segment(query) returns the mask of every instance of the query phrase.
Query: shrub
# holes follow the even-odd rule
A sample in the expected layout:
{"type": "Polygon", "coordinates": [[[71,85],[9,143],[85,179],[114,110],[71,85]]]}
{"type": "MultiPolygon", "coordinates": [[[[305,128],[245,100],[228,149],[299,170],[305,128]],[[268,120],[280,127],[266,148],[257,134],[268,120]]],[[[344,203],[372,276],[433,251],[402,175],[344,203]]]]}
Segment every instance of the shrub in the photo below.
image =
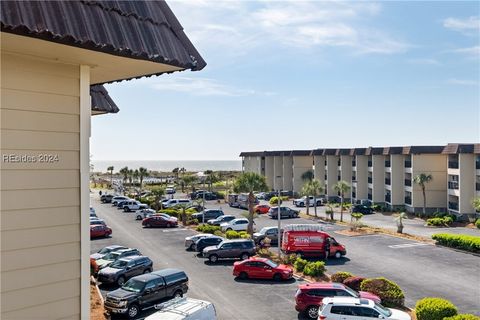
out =
{"type": "Polygon", "coordinates": [[[353,276],[354,275],[348,272],[337,272],[331,276],[331,280],[332,282],[343,283],[345,279],[346,279],[353,276]]]}
{"type": "Polygon", "coordinates": [[[298,257],[294,263],[294,268],[299,272],[303,272],[306,265],[307,265],[308,261],[304,259],[298,257]]]}
{"type": "MultiPolygon", "coordinates": [[[[269,204],[273,206],[273,205],[277,205],[278,203],[278,196],[276,196],[272,197],[269,201],[269,204]]],[[[289,197],[287,196],[282,196],[280,197],[281,201],[279,202],[283,203],[284,201],[288,201],[289,199],[289,197]]]]}
{"type": "Polygon", "coordinates": [[[200,232],[213,234],[217,231],[220,231],[220,227],[219,226],[215,226],[204,224],[197,226],[196,230],[200,232]]]}
{"type": "Polygon", "coordinates": [[[245,231],[241,231],[240,233],[239,231],[240,238],[245,239],[249,239],[251,238],[250,234],[249,234],[245,231]]]}
{"type": "Polygon", "coordinates": [[[432,298],[428,297],[417,301],[415,309],[417,320],[442,320],[446,317],[451,317],[457,315],[457,310],[455,306],[449,301],[441,298],[432,298]]]}
{"type": "Polygon", "coordinates": [[[316,261],[314,262],[309,262],[304,266],[303,273],[308,276],[317,277],[323,276],[326,270],[325,266],[325,262],[321,261],[316,261]]]}
{"type": "Polygon", "coordinates": [[[480,237],[476,236],[462,235],[442,233],[438,234],[433,234],[432,239],[436,240],[438,244],[454,248],[456,248],[472,252],[480,253],[480,237]]]}
{"type": "Polygon", "coordinates": [[[449,214],[448,212],[438,212],[438,211],[433,214],[434,219],[435,218],[444,218],[449,217],[453,220],[451,221],[454,222],[457,220],[457,216],[453,214],[449,214]]]}
{"type": "Polygon", "coordinates": [[[367,291],[372,293],[380,297],[384,305],[388,307],[403,306],[405,297],[402,290],[396,283],[385,278],[381,277],[381,278],[366,279],[361,282],[360,289],[363,291],[367,291]]]}
{"type": "Polygon", "coordinates": [[[443,318],[443,320],[480,320],[480,317],[477,316],[472,314],[459,314],[457,315],[443,318]]]}
{"type": "Polygon", "coordinates": [[[222,232],[221,230],[216,230],[213,234],[217,236],[224,237],[225,236],[222,232]]]}
{"type": "Polygon", "coordinates": [[[444,216],[446,217],[438,217],[427,219],[427,225],[430,226],[448,226],[454,222],[453,218],[449,216],[444,216]]]}
{"type": "Polygon", "coordinates": [[[480,218],[476,220],[475,224],[478,229],[480,229],[480,218]]]}
{"type": "Polygon", "coordinates": [[[257,255],[264,258],[272,258],[274,255],[274,253],[269,250],[265,248],[263,248],[258,250],[257,251],[257,255]]]}
{"type": "Polygon", "coordinates": [[[360,291],[361,286],[362,282],[366,279],[364,277],[354,276],[348,278],[343,281],[343,284],[354,290],[359,291],[360,291]]]}
{"type": "Polygon", "coordinates": [[[228,230],[230,231],[226,231],[226,238],[229,239],[237,239],[241,238],[241,236],[239,232],[232,230],[228,230]]]}
{"type": "Polygon", "coordinates": [[[279,262],[283,264],[289,265],[293,265],[297,259],[299,257],[295,254],[289,254],[287,255],[282,255],[279,262]]]}

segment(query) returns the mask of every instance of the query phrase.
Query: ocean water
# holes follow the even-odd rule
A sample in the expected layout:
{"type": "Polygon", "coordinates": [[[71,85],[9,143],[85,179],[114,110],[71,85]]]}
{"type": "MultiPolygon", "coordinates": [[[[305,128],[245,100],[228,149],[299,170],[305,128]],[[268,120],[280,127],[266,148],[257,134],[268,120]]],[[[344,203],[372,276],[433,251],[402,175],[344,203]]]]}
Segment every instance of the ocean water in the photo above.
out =
{"type": "Polygon", "coordinates": [[[126,166],[131,169],[137,169],[141,166],[153,171],[170,172],[177,167],[184,168],[188,171],[204,171],[208,170],[219,171],[241,171],[242,167],[242,163],[241,160],[168,160],[131,160],[133,161],[125,160],[92,160],[93,168],[94,172],[106,172],[109,166],[114,166],[114,172],[118,172],[122,168],[126,166]]]}

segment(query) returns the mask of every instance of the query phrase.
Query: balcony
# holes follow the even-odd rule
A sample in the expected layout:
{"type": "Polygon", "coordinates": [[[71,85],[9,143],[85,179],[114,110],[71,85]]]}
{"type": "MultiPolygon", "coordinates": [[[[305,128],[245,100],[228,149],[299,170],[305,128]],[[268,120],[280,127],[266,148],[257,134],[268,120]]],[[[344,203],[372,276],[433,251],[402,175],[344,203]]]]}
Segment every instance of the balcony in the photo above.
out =
{"type": "Polygon", "coordinates": [[[352,190],[352,198],[356,198],[356,192],[353,192],[352,190]]]}
{"type": "Polygon", "coordinates": [[[412,163],[411,160],[408,160],[404,161],[404,164],[405,168],[410,168],[412,167],[412,163]]]}
{"type": "Polygon", "coordinates": [[[476,182],[475,187],[476,185],[476,191],[480,191],[480,182],[476,182]]]}
{"type": "Polygon", "coordinates": [[[458,181],[449,181],[448,184],[448,189],[454,189],[458,190],[459,188],[459,186],[458,181]]]}
{"type": "Polygon", "coordinates": [[[372,181],[372,177],[368,177],[367,181],[368,179],[368,183],[370,183],[371,185],[372,181]]]}
{"type": "Polygon", "coordinates": [[[368,194],[367,196],[368,200],[372,200],[372,194],[368,194]]]}
{"type": "Polygon", "coordinates": [[[356,161],[352,161],[352,167],[355,167],[356,165],[356,161]]]}
{"type": "Polygon", "coordinates": [[[389,178],[385,178],[385,184],[387,185],[391,185],[391,179],[389,178]]]}
{"type": "Polygon", "coordinates": [[[404,181],[404,185],[407,186],[411,186],[412,184],[412,183],[411,179],[405,179],[404,181]]]}
{"type": "Polygon", "coordinates": [[[387,195],[389,194],[385,195],[385,202],[386,202],[390,203],[391,201],[391,195],[387,195]]]}
{"type": "Polygon", "coordinates": [[[457,161],[448,161],[448,168],[453,169],[458,169],[459,167],[459,162],[457,161]]]}
{"type": "Polygon", "coordinates": [[[391,163],[388,159],[386,162],[385,160],[385,167],[389,168],[390,166],[391,168],[391,163]]]}
{"type": "Polygon", "coordinates": [[[412,204],[412,200],[410,196],[409,198],[408,196],[404,198],[405,205],[406,204],[410,205],[412,204]]]}
{"type": "Polygon", "coordinates": [[[453,210],[459,211],[458,210],[458,203],[456,202],[448,202],[448,209],[453,210]]]}
{"type": "Polygon", "coordinates": [[[477,170],[480,170],[480,161],[477,160],[475,165],[477,170]]]}
{"type": "Polygon", "coordinates": [[[372,161],[370,161],[372,160],[368,161],[368,167],[372,167],[372,161]]]}
{"type": "Polygon", "coordinates": [[[356,176],[352,176],[352,179],[351,177],[352,182],[356,182],[356,176]]]}

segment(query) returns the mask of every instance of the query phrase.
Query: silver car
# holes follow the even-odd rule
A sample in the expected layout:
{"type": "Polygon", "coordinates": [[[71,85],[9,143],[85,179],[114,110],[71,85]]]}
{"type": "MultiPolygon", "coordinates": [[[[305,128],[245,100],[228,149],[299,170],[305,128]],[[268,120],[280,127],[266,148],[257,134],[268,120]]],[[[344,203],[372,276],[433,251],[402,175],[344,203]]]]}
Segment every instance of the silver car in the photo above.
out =
{"type": "Polygon", "coordinates": [[[212,234],[199,234],[191,236],[185,238],[185,248],[187,248],[187,250],[194,250],[195,242],[199,240],[200,239],[212,236],[212,234]]]}

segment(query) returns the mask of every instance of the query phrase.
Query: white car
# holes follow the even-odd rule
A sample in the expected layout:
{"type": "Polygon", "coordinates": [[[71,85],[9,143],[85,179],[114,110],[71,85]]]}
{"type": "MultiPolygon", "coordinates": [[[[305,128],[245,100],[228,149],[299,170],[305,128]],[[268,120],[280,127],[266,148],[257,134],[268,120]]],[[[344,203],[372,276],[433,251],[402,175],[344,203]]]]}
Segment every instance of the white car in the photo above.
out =
{"type": "MultiPolygon", "coordinates": [[[[307,198],[305,195],[304,197],[297,199],[293,200],[293,204],[297,207],[304,207],[306,206],[307,198]]],[[[315,201],[313,196],[309,196],[311,197],[308,197],[308,202],[309,206],[314,206],[316,200],[316,204],[317,206],[321,206],[323,202],[322,203],[322,199],[319,198],[315,199],[315,201]]]]}
{"type": "Polygon", "coordinates": [[[154,306],[159,311],[145,318],[145,320],[217,320],[216,310],[213,304],[207,301],[200,300],[189,298],[182,298],[178,299],[174,299],[164,303],[154,306]]]}
{"type": "Polygon", "coordinates": [[[132,201],[127,201],[123,206],[124,211],[127,212],[139,210],[144,209],[148,209],[148,205],[135,200],[130,200],[132,201]]]}
{"type": "Polygon", "coordinates": [[[378,303],[368,299],[349,297],[332,297],[330,298],[324,298],[321,305],[318,319],[321,320],[325,319],[334,320],[356,320],[379,319],[404,320],[412,320],[409,314],[400,310],[387,308],[378,303]]]}
{"type": "Polygon", "coordinates": [[[152,209],[142,209],[135,212],[135,216],[136,220],[142,220],[146,218],[151,215],[156,214],[156,211],[152,209]]]}
{"type": "Polygon", "coordinates": [[[167,187],[165,190],[166,194],[174,194],[176,193],[176,189],[171,187],[167,187]]]}
{"type": "Polygon", "coordinates": [[[112,204],[112,206],[116,206],[118,203],[118,202],[122,201],[129,200],[129,198],[124,196],[117,196],[113,197],[111,202],[112,204]]]}
{"type": "Polygon", "coordinates": [[[164,208],[169,208],[174,207],[178,205],[187,205],[187,206],[192,204],[192,201],[188,199],[169,199],[168,201],[164,202],[162,200],[162,204],[164,208]]]}
{"type": "Polygon", "coordinates": [[[239,219],[235,219],[228,222],[223,223],[220,225],[221,229],[223,232],[232,230],[237,231],[247,231],[248,223],[248,219],[244,218],[237,218],[239,219]]]}

